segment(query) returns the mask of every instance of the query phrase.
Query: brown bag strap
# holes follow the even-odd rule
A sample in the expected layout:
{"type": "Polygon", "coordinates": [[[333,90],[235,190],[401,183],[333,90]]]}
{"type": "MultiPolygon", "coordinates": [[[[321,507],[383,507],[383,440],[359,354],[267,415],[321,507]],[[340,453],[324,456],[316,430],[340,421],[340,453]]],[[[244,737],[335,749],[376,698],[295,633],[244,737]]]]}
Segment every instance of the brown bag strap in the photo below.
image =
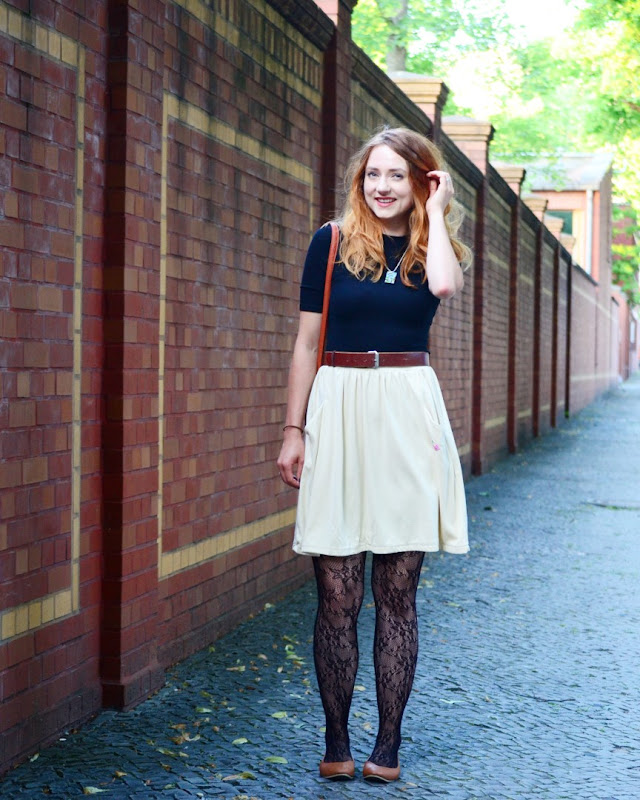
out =
{"type": "Polygon", "coordinates": [[[321,327],[318,345],[317,366],[316,364],[317,371],[322,365],[325,348],[328,315],[332,275],[336,258],[339,240],[339,229],[337,224],[332,222],[331,225],[332,232],[331,243],[328,256],[323,299],[323,303],[321,327]]]}

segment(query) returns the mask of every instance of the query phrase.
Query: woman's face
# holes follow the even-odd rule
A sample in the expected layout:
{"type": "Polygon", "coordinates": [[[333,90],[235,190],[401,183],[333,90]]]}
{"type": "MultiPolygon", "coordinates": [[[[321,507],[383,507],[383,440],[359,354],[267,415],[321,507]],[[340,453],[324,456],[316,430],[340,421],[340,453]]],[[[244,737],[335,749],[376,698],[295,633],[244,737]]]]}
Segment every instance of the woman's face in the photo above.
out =
{"type": "Polygon", "coordinates": [[[363,190],[366,203],[381,222],[385,234],[398,236],[409,233],[409,217],[414,206],[414,197],[409,178],[409,167],[406,161],[387,145],[378,145],[371,151],[366,167],[363,185],[363,190]]]}

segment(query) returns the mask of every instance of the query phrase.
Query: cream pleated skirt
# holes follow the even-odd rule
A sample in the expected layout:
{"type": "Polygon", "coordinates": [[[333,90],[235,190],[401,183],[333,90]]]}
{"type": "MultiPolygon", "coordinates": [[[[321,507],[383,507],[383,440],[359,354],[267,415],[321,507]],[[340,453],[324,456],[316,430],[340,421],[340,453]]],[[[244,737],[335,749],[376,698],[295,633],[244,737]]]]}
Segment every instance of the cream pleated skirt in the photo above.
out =
{"type": "Polygon", "coordinates": [[[310,396],[305,429],[305,460],[301,477],[293,549],[299,554],[349,555],[367,551],[382,553],[412,551],[464,553],[469,550],[465,493],[459,458],[437,378],[431,367],[362,369],[323,366],[317,373],[310,396]]]}

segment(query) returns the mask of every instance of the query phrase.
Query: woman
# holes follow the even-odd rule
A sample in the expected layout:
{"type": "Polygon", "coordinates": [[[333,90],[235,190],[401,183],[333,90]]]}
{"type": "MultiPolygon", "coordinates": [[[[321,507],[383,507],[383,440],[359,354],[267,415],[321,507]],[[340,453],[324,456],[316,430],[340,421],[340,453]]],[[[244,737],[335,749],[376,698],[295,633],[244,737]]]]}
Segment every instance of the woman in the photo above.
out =
{"type": "Polygon", "coordinates": [[[353,158],[347,176],[348,195],[339,223],[341,239],[331,285],[325,361],[316,374],[324,284],[331,237],[330,225],[318,229],[310,245],[302,278],[299,327],[290,370],[284,440],[277,464],[284,482],[300,490],[293,549],[312,556],[319,597],[314,636],[314,659],[326,720],[326,753],[320,765],[321,777],[351,779],[355,773],[347,725],[358,661],[356,624],[363,597],[366,551],[373,552],[372,586],[376,609],[374,656],[379,726],[375,747],[363,769],[364,779],[388,782],[399,777],[400,726],[414,677],[418,647],[415,597],[425,550],[467,553],[467,517],[460,463],[435,373],[428,365],[428,332],[440,300],[463,288],[463,266],[470,260],[470,251],[456,239],[454,190],[438,149],[423,136],[405,129],[387,129],[374,136],[353,158]]]}

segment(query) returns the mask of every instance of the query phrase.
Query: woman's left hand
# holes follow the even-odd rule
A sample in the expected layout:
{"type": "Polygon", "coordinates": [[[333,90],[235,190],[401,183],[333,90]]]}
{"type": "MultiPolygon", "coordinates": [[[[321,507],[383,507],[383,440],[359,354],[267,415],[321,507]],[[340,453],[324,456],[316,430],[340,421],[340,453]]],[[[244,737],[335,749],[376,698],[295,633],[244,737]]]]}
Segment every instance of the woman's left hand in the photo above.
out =
{"type": "Polygon", "coordinates": [[[445,209],[453,198],[454,192],[452,180],[449,173],[441,170],[434,170],[425,174],[429,182],[429,196],[426,203],[426,209],[428,214],[435,212],[444,214],[445,209]]]}

